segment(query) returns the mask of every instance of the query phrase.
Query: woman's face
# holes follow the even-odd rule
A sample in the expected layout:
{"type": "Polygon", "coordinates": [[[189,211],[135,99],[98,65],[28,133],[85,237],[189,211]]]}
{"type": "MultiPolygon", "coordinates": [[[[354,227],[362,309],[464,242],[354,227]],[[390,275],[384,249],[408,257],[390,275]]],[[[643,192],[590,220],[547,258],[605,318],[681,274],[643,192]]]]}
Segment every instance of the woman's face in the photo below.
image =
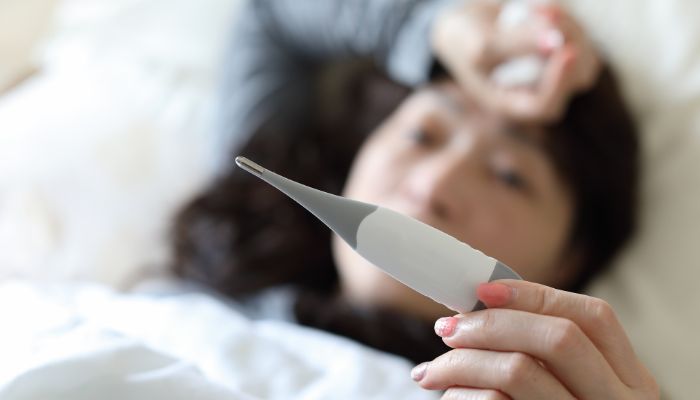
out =
{"type": "MultiPolygon", "coordinates": [[[[565,185],[561,182],[538,140],[543,134],[533,129],[520,128],[478,109],[454,84],[445,82],[415,92],[368,138],[354,162],[344,193],[347,197],[380,205],[410,216],[435,227],[509,265],[526,279],[556,286],[565,279],[564,256],[574,208],[573,201],[565,185]]],[[[355,303],[385,306],[430,318],[449,313],[444,307],[417,293],[393,279],[355,253],[346,243],[334,237],[334,255],[341,277],[343,294],[355,303]]]]}

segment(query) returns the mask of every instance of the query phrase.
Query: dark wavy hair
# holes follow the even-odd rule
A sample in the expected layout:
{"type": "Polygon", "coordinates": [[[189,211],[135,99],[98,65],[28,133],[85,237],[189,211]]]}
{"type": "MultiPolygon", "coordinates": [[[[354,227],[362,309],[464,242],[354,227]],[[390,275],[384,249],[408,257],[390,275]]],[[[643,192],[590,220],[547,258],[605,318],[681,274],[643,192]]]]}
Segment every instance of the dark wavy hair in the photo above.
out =
{"type": "MultiPolygon", "coordinates": [[[[273,286],[290,285],[300,289],[294,308],[298,322],[348,336],[374,347],[402,355],[416,362],[435,357],[447,349],[431,330],[432,323],[381,309],[361,309],[351,306],[335,295],[338,279],[331,252],[330,231],[310,214],[273,188],[234,166],[232,161],[229,169],[208,189],[189,203],[176,218],[174,227],[175,271],[179,276],[197,281],[235,298],[242,298],[273,286]]],[[[569,290],[580,290],[609,264],[633,233],[636,221],[639,147],[635,125],[622,99],[611,71],[606,68],[594,87],[571,100],[564,118],[549,128],[545,148],[562,181],[569,186],[576,203],[574,221],[569,240],[570,250],[578,253],[579,273],[569,290]]],[[[315,91],[316,114],[303,124],[288,129],[272,122],[263,126],[230,156],[242,154],[297,181],[336,194],[341,192],[352,162],[363,140],[409,93],[408,89],[391,82],[368,66],[334,68],[320,79],[315,91]]]]}

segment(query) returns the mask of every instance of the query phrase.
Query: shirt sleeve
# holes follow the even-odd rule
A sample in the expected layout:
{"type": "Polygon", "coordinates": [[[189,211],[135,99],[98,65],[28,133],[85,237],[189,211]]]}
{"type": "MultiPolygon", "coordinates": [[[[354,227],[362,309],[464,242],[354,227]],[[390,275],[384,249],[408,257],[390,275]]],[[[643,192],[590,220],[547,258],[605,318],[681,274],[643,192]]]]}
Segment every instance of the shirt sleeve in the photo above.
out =
{"type": "Polygon", "coordinates": [[[309,114],[314,77],[319,67],[325,63],[354,58],[370,58],[398,82],[412,86],[420,85],[428,80],[433,60],[430,45],[429,33],[432,22],[442,9],[457,0],[422,1],[418,0],[253,0],[245,3],[233,33],[233,39],[227,52],[217,113],[217,127],[227,148],[235,148],[262,124],[272,122],[285,126],[302,123],[309,114]]]}

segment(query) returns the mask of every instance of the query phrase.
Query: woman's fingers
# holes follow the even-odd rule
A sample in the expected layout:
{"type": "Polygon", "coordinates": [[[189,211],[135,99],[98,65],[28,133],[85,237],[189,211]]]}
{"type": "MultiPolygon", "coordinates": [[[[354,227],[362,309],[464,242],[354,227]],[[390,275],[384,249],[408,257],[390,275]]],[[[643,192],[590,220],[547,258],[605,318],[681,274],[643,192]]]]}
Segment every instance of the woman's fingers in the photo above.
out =
{"type": "Polygon", "coordinates": [[[598,71],[596,67],[597,57],[582,29],[577,25],[575,21],[560,9],[550,5],[536,13],[535,21],[517,30],[511,31],[511,35],[500,35],[502,43],[500,57],[506,60],[517,55],[524,49],[529,48],[532,54],[536,51],[545,56],[545,67],[536,86],[525,88],[505,88],[495,87],[488,92],[497,99],[490,101],[498,112],[522,121],[549,122],[559,119],[564,113],[570,97],[582,88],[590,86],[594,81],[598,71]]]}
{"type": "Polygon", "coordinates": [[[536,6],[535,14],[528,21],[508,28],[499,27],[497,21],[501,6],[497,1],[475,1],[453,9],[436,22],[433,41],[434,51],[450,73],[460,84],[483,108],[525,123],[546,123],[559,119],[564,112],[571,96],[592,86],[600,72],[600,62],[595,50],[582,29],[570,16],[555,5],[536,6]],[[511,59],[539,53],[543,58],[545,66],[537,85],[524,87],[503,87],[491,78],[495,67],[511,59]]]}
{"type": "Polygon", "coordinates": [[[515,26],[498,28],[497,33],[491,34],[491,44],[492,50],[489,54],[493,59],[491,64],[503,62],[518,56],[537,54],[545,56],[562,47],[567,41],[566,35],[555,23],[535,15],[535,18],[528,19],[527,23],[521,23],[515,26]]]}
{"type": "Polygon", "coordinates": [[[601,66],[601,62],[597,52],[594,46],[586,34],[584,30],[576,20],[566,13],[559,9],[548,6],[541,10],[539,14],[544,16],[548,24],[555,27],[562,35],[565,44],[576,53],[576,58],[575,68],[569,73],[574,77],[571,80],[570,90],[572,94],[590,88],[595,82],[600,72],[601,66]]]}
{"type": "Polygon", "coordinates": [[[563,49],[550,57],[538,85],[533,88],[514,88],[502,87],[492,84],[487,89],[483,89],[483,97],[488,98],[489,108],[499,113],[524,122],[548,122],[556,120],[563,114],[570,93],[568,82],[571,78],[570,72],[572,67],[573,57],[567,49],[563,49]]]}
{"type": "Polygon", "coordinates": [[[448,389],[441,398],[441,400],[510,400],[510,397],[498,391],[494,390],[477,389],[458,387],[454,387],[448,389]]]}
{"type": "Polygon", "coordinates": [[[443,390],[455,386],[467,387],[478,389],[494,389],[515,399],[542,399],[546,398],[567,399],[574,398],[561,383],[535,359],[523,353],[500,352],[475,349],[456,349],[444,354],[429,363],[423,363],[415,368],[414,378],[418,378],[419,383],[424,389],[443,390]]]}
{"type": "Polygon", "coordinates": [[[610,305],[602,300],[588,296],[555,289],[542,285],[525,281],[505,280],[493,283],[483,284],[477,289],[481,299],[490,308],[504,308],[548,316],[563,318],[572,321],[595,346],[623,382],[630,387],[639,386],[647,377],[641,371],[646,371],[638,359],[626,334],[610,305]]]}
{"type": "Polygon", "coordinates": [[[565,111],[571,92],[570,88],[573,77],[572,73],[575,61],[575,56],[572,48],[567,46],[552,54],[548,59],[541,77],[536,89],[524,92],[519,96],[514,93],[505,105],[511,108],[508,112],[512,115],[517,115],[524,120],[537,120],[545,122],[557,121],[565,111]]]}
{"type": "Polygon", "coordinates": [[[564,382],[573,395],[582,399],[596,399],[617,396],[625,388],[603,356],[578,326],[570,320],[551,316],[506,309],[491,309],[462,315],[458,318],[451,317],[446,321],[454,321],[453,329],[449,329],[450,324],[441,322],[448,327],[440,330],[441,320],[436,325],[436,330],[448,346],[455,348],[485,349],[504,352],[518,352],[527,354],[543,362],[546,367],[560,382],[564,382]]]}
{"type": "MultiPolygon", "coordinates": [[[[466,91],[478,101],[485,108],[523,122],[548,122],[558,119],[564,111],[568,99],[572,92],[571,87],[578,76],[574,75],[577,59],[574,49],[567,45],[550,53],[546,61],[545,66],[538,84],[533,87],[504,87],[499,85],[490,78],[491,68],[494,58],[491,56],[478,62],[479,67],[452,69],[452,74],[466,91]]],[[[516,50],[508,49],[507,51],[513,52],[516,50]]],[[[527,46],[522,43],[517,46],[527,46]]]]}
{"type": "Polygon", "coordinates": [[[501,394],[514,398],[566,398],[570,396],[582,399],[615,398],[659,399],[659,389],[654,379],[637,358],[622,327],[608,304],[596,298],[562,291],[529,282],[513,280],[502,280],[480,285],[477,291],[478,297],[490,309],[438,320],[435,326],[436,333],[454,350],[413,371],[423,387],[438,389],[448,387],[455,388],[455,395],[480,395],[484,393],[473,391],[461,392],[454,387],[468,387],[472,389],[492,389],[491,395],[501,394]],[[543,395],[535,390],[544,390],[552,394],[543,395]]]}

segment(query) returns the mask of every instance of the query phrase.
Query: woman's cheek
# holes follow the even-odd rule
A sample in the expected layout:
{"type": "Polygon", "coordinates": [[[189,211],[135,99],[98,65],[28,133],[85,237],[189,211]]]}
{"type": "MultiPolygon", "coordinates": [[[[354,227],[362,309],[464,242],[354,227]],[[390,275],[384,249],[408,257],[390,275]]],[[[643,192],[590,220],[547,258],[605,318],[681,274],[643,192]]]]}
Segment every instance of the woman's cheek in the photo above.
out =
{"type": "Polygon", "coordinates": [[[473,200],[477,203],[472,204],[468,219],[461,224],[465,229],[462,229],[463,241],[516,269],[530,264],[529,256],[533,249],[532,238],[539,235],[538,229],[533,229],[527,218],[523,219],[514,207],[496,196],[486,197],[489,193],[484,193],[485,197],[473,200]]]}
{"type": "Polygon", "coordinates": [[[409,167],[407,160],[403,159],[397,150],[393,149],[390,141],[379,138],[367,143],[356,159],[344,191],[344,196],[363,201],[380,203],[394,191],[401,177],[409,167]]]}

